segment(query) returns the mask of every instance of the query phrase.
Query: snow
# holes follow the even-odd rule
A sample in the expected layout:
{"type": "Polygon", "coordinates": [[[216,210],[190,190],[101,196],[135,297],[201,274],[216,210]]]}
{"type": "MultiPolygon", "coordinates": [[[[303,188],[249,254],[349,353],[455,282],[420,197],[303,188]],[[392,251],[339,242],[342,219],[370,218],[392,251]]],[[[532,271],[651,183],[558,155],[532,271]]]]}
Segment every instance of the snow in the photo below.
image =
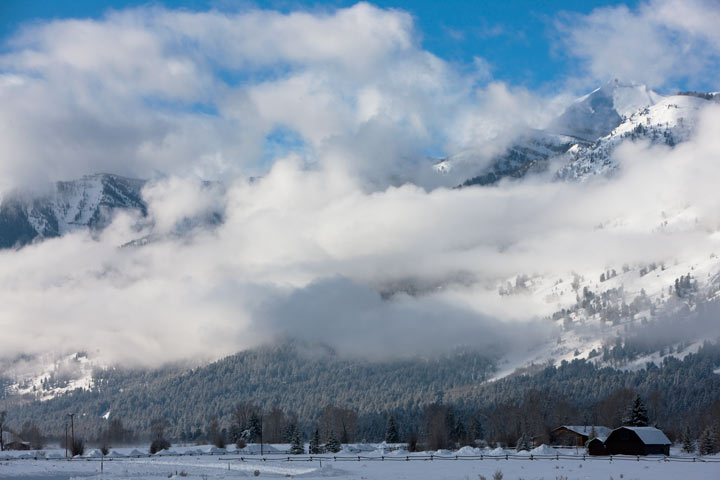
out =
{"type": "Polygon", "coordinates": [[[671,443],[665,434],[660,430],[656,428],[652,427],[620,427],[635,432],[645,444],[650,445],[670,445],[671,443]]]}
{"type": "MultiPolygon", "coordinates": [[[[44,457],[37,452],[24,452],[25,459],[20,459],[20,452],[8,452],[13,459],[0,461],[0,477],[26,479],[94,478],[111,480],[184,478],[191,479],[219,479],[256,476],[274,478],[293,478],[316,479],[325,478],[378,480],[383,479],[467,479],[492,478],[495,472],[500,471],[505,479],[514,480],[520,478],[531,480],[563,478],[568,480],[622,478],[642,480],[698,479],[720,478],[720,456],[700,457],[694,463],[691,457],[674,457],[669,462],[663,457],[595,457],[583,456],[582,449],[577,455],[542,444],[530,452],[519,455],[512,451],[481,449],[466,447],[456,452],[447,452],[439,458],[435,451],[430,462],[429,452],[412,453],[402,457],[339,457],[334,461],[330,455],[320,459],[306,455],[288,457],[287,454],[245,457],[242,461],[239,454],[213,455],[195,455],[190,453],[201,447],[174,447],[178,455],[148,456],[146,447],[118,449],[113,457],[107,456],[103,460],[93,457],[70,460],[54,458],[63,451],[59,450],[47,451],[44,457]],[[142,458],[132,458],[133,452],[142,452],[142,458]]],[[[386,445],[374,445],[375,450],[392,447],[386,445]]]]}
{"type": "Polygon", "coordinates": [[[590,426],[586,425],[578,426],[573,426],[563,425],[562,427],[577,433],[584,435],[589,435],[594,427],[596,436],[608,436],[612,430],[610,428],[603,426],[590,426]]]}
{"type": "Polygon", "coordinates": [[[31,396],[40,401],[45,401],[67,392],[77,389],[90,389],[93,385],[93,370],[100,365],[91,360],[87,355],[78,353],[59,355],[51,353],[8,363],[0,363],[0,367],[8,377],[15,379],[15,384],[8,386],[8,393],[20,396],[31,396]],[[43,382],[52,380],[51,384],[43,385],[43,382]]]}
{"type": "Polygon", "coordinates": [[[543,444],[530,451],[532,452],[529,452],[534,455],[558,455],[559,451],[547,445],[543,444]]]}

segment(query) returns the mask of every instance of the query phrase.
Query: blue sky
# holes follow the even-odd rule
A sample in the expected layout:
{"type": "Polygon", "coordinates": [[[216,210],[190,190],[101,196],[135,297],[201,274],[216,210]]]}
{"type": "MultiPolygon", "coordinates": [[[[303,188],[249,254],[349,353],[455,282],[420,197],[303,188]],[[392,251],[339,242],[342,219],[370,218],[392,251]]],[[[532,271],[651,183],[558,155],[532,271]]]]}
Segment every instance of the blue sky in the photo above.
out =
{"type": "MultiPolygon", "coordinates": [[[[563,0],[535,1],[508,0],[491,2],[487,1],[459,0],[443,2],[434,1],[383,0],[370,2],[381,7],[402,9],[412,14],[424,48],[445,59],[457,63],[471,65],[474,57],[481,57],[490,64],[493,78],[534,89],[553,88],[565,78],[575,74],[574,62],[565,56],[562,48],[557,48],[558,33],[552,25],[556,19],[567,14],[587,14],[599,7],[624,4],[633,9],[637,5],[637,1],[563,0]]],[[[66,18],[100,18],[109,9],[120,9],[148,5],[159,5],[169,8],[182,8],[195,11],[213,8],[222,11],[235,11],[256,7],[285,11],[301,9],[317,10],[354,5],[356,1],[277,1],[243,2],[208,0],[159,1],[151,2],[134,0],[122,1],[81,0],[67,1],[45,0],[1,0],[0,5],[0,36],[6,38],[24,23],[39,20],[66,18]]]]}

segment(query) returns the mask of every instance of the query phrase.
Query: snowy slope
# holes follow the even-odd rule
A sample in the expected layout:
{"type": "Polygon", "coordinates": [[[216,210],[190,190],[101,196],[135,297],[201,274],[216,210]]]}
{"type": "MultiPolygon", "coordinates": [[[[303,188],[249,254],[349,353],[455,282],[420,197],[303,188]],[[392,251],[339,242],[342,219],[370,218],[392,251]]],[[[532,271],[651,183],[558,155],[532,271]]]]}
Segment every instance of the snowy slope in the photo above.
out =
{"type": "Polygon", "coordinates": [[[558,117],[543,130],[531,130],[522,134],[501,154],[489,159],[483,151],[476,149],[466,150],[443,159],[432,166],[435,173],[444,177],[445,183],[454,186],[487,185],[495,183],[503,178],[521,178],[528,174],[546,171],[550,163],[559,158],[568,163],[574,158],[572,154],[582,152],[626,123],[629,118],[650,107],[663,101],[664,97],[641,84],[627,83],[613,80],[575,101],[558,117]]]}
{"type": "Polygon", "coordinates": [[[93,369],[99,366],[85,353],[77,353],[61,355],[49,353],[39,356],[22,356],[12,360],[5,360],[0,363],[0,370],[5,378],[9,379],[11,383],[5,386],[5,394],[11,396],[19,396],[24,398],[45,401],[72,390],[79,389],[90,389],[93,385],[93,369]]]}
{"type": "Polygon", "coordinates": [[[616,79],[580,98],[568,107],[564,113],[551,124],[547,130],[576,138],[581,142],[594,142],[597,138],[607,135],[627,117],[639,110],[654,104],[661,100],[662,96],[641,84],[624,83],[616,79]]]}
{"type": "Polygon", "coordinates": [[[599,175],[607,175],[613,173],[619,166],[613,154],[616,148],[625,141],[647,140],[653,143],[661,143],[673,146],[678,143],[688,140],[696,124],[700,110],[708,104],[708,100],[694,96],[677,95],[665,97],[650,107],[642,108],[631,115],[608,134],[587,146],[575,145],[565,155],[566,164],[558,171],[559,178],[582,180],[599,175]]]}
{"type": "Polygon", "coordinates": [[[39,239],[56,237],[79,228],[89,228],[99,229],[109,224],[115,209],[135,209],[146,215],[146,206],[142,199],[141,191],[146,181],[107,174],[96,174],[83,177],[77,180],[58,182],[50,186],[49,190],[40,194],[22,191],[9,194],[5,197],[0,205],[0,248],[7,248],[24,245],[39,239]]]}

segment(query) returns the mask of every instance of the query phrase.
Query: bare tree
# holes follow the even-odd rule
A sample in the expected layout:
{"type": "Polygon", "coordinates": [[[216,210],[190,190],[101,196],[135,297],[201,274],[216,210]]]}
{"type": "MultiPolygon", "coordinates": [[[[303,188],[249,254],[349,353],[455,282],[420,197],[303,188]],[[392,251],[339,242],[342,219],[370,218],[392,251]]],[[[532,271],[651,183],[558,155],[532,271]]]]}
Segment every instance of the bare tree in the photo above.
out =
{"type": "Polygon", "coordinates": [[[271,411],[266,415],[263,424],[263,434],[264,438],[267,443],[283,443],[288,421],[284,412],[277,405],[272,407],[271,411]]]}
{"type": "Polygon", "coordinates": [[[339,407],[332,405],[328,405],[322,411],[319,419],[320,431],[324,442],[327,442],[333,432],[342,444],[351,443],[355,440],[355,435],[357,427],[357,413],[349,408],[339,407]]]}

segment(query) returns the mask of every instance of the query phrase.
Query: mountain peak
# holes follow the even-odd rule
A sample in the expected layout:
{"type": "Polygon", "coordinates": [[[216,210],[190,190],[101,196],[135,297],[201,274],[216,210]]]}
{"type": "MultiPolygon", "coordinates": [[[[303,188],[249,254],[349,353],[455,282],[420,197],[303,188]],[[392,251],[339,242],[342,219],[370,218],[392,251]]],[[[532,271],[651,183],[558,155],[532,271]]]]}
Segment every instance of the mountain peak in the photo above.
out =
{"type": "Polygon", "coordinates": [[[627,117],[638,110],[654,104],[662,98],[661,94],[656,93],[643,84],[629,83],[614,79],[575,101],[569,106],[561,116],[556,119],[550,127],[551,131],[576,138],[582,142],[592,143],[597,139],[609,134],[614,129],[627,117]]]}

